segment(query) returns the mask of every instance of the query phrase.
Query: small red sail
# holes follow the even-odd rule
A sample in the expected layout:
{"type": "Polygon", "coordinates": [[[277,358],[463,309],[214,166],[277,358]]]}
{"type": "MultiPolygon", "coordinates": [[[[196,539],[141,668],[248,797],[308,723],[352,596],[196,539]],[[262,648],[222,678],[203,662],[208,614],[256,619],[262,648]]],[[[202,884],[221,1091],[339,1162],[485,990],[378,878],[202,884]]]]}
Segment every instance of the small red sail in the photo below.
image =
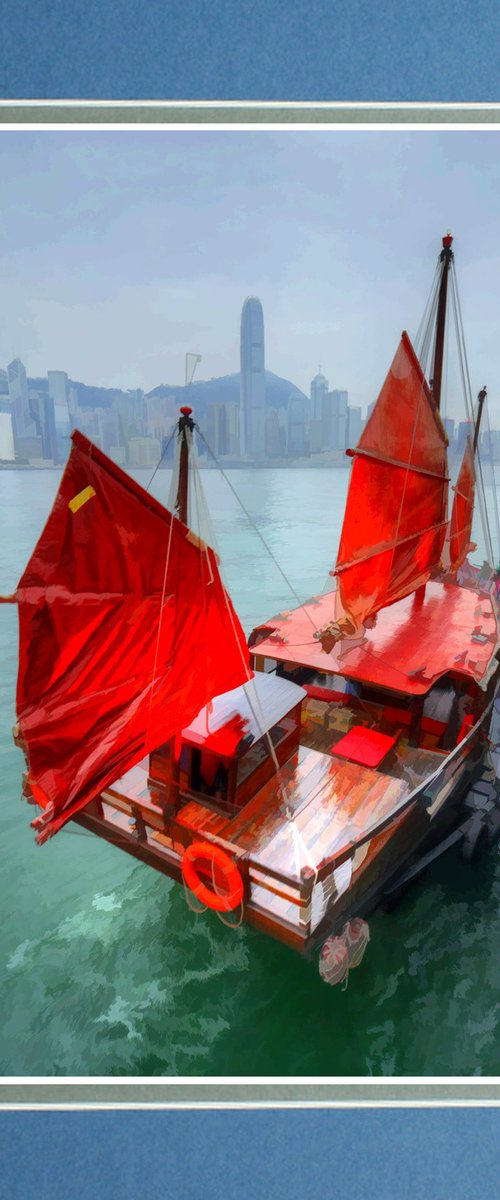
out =
{"type": "Polygon", "coordinates": [[[216,695],[240,685],[250,676],[245,636],[221,580],[214,552],[196,539],[187,528],[77,431],[51,514],[17,589],[20,626],[20,659],[17,694],[19,732],[27,748],[30,783],[35,800],[44,808],[38,841],[44,841],[97,794],[150,751],[191,722],[202,706],[216,695]]]}
{"type": "Polygon", "coordinates": [[[370,615],[410,593],[428,580],[433,567],[439,563],[445,536],[448,488],[446,434],[419,363],[407,334],[404,333],[381,392],[355,451],[348,496],[336,567],[340,603],[349,626],[358,629],[370,615]]]}
{"type": "Polygon", "coordinates": [[[454,497],[449,532],[449,545],[450,571],[457,571],[464,562],[468,552],[474,547],[470,540],[474,508],[475,488],[475,481],[474,462],[472,450],[469,440],[467,440],[463,458],[454,492],[454,497]]]}

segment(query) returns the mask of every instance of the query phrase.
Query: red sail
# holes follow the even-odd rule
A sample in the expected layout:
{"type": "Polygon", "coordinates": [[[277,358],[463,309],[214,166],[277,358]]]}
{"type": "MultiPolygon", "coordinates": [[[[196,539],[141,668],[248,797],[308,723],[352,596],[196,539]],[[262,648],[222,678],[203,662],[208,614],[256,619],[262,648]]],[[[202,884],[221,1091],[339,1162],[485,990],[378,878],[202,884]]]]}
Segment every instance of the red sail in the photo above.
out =
{"type": "Polygon", "coordinates": [[[470,540],[473,516],[475,492],[475,483],[474,462],[470,442],[467,440],[463,458],[454,492],[454,500],[450,522],[449,543],[450,569],[454,571],[458,570],[465,560],[469,551],[474,548],[470,540]]]}
{"type": "Polygon", "coordinates": [[[188,724],[212,697],[242,684],[250,676],[245,636],[221,581],[214,552],[79,433],[72,434],[73,446],[49,519],[18,586],[20,649],[17,704],[20,733],[27,747],[30,782],[35,799],[44,809],[38,840],[42,842],[105,787],[155,747],[188,724]]]}
{"type": "Polygon", "coordinates": [[[355,451],[349,491],[335,572],[339,578],[339,599],[349,624],[356,629],[372,614],[410,593],[428,580],[434,566],[439,563],[445,535],[448,485],[446,448],[447,437],[408,335],[404,333],[379,397],[355,451]]]}

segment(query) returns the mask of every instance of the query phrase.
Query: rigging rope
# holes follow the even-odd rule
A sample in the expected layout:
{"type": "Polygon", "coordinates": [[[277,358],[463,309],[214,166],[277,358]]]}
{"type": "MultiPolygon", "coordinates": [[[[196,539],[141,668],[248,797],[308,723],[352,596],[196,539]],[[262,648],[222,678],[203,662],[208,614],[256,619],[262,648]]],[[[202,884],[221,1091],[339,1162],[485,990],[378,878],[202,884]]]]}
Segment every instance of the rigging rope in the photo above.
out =
{"type": "Polygon", "coordinates": [[[254,531],[259,538],[267,553],[268,553],[297,603],[297,606],[303,610],[314,631],[318,632],[319,627],[315,623],[311,615],[304,604],[300,599],[293,586],[274,555],[272,551],[252,517],[246,508],[236,490],[232,484],[211,448],[204,435],[196,424],[196,428],[209,453],[213,459],[224,480],[233,494],[254,531]]]}
{"type": "MultiPolygon", "coordinates": [[[[465,342],[461,309],[454,260],[452,260],[451,268],[452,284],[451,292],[452,296],[460,368],[462,380],[467,419],[474,429],[474,411],[469,370],[465,342]]],[[[486,551],[492,568],[494,564],[494,557],[490,526],[487,508],[481,460],[478,446],[474,462],[476,478],[479,485],[477,491],[479,508],[482,527],[485,540],[486,551]]]]}
{"type": "Polygon", "coordinates": [[[496,483],[495,470],[495,466],[491,433],[488,402],[487,399],[484,406],[486,423],[486,432],[487,436],[486,441],[488,449],[488,461],[491,473],[491,485],[493,493],[493,506],[495,518],[495,528],[497,543],[497,562],[500,562],[500,521],[496,483]]]}
{"type": "Polygon", "coordinates": [[[416,334],[414,344],[416,353],[421,363],[424,373],[426,373],[427,358],[432,331],[435,325],[434,317],[437,308],[440,277],[440,259],[438,255],[435,273],[427,302],[425,306],[421,321],[416,334]]]}
{"type": "Polygon", "coordinates": [[[174,428],[167,442],[155,467],[152,475],[147,485],[145,490],[149,492],[150,487],[157,472],[171,444],[176,432],[176,425],[174,428]]]}

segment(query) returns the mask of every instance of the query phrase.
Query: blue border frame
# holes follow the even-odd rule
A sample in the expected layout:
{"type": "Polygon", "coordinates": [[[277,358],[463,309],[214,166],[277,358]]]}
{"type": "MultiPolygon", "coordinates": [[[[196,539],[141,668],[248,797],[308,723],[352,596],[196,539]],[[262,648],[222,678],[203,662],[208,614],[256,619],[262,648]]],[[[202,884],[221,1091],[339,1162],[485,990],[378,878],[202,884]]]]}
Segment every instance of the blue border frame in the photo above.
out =
{"type": "Polygon", "coordinates": [[[0,96],[4,98],[77,99],[277,100],[398,101],[499,101],[497,46],[500,40],[500,8],[495,0],[439,0],[386,0],[379,5],[370,0],[216,0],[149,0],[146,6],[139,0],[58,0],[4,0],[0,49],[0,96]]]}
{"type": "Polygon", "coordinates": [[[494,1197],[498,1192],[500,1114],[497,1109],[385,1109],[262,1111],[102,1111],[98,1112],[20,1111],[0,1113],[0,1136],[2,1181],[9,1200],[90,1200],[102,1197],[108,1200],[222,1200],[253,1200],[269,1196],[274,1200],[303,1200],[307,1195],[328,1198],[341,1194],[348,1200],[420,1200],[424,1195],[436,1200],[468,1200],[472,1197],[494,1197]]]}

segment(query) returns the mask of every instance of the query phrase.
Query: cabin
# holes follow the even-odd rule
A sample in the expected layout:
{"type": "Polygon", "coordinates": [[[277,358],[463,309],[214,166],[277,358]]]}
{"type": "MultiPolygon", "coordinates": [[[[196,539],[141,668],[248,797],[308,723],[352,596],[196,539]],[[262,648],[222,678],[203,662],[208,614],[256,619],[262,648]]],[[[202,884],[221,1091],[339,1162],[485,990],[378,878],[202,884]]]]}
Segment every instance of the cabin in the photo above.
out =
{"type": "Polygon", "coordinates": [[[176,747],[174,741],[161,746],[150,755],[148,784],[164,803],[168,803],[173,757],[178,756],[180,794],[215,810],[234,816],[276,772],[276,761],[282,766],[299,746],[302,708],[307,693],[294,682],[283,678],[273,678],[268,674],[256,674],[251,688],[239,687],[215,698],[211,704],[203,707],[193,722],[183,730],[176,747]]]}

